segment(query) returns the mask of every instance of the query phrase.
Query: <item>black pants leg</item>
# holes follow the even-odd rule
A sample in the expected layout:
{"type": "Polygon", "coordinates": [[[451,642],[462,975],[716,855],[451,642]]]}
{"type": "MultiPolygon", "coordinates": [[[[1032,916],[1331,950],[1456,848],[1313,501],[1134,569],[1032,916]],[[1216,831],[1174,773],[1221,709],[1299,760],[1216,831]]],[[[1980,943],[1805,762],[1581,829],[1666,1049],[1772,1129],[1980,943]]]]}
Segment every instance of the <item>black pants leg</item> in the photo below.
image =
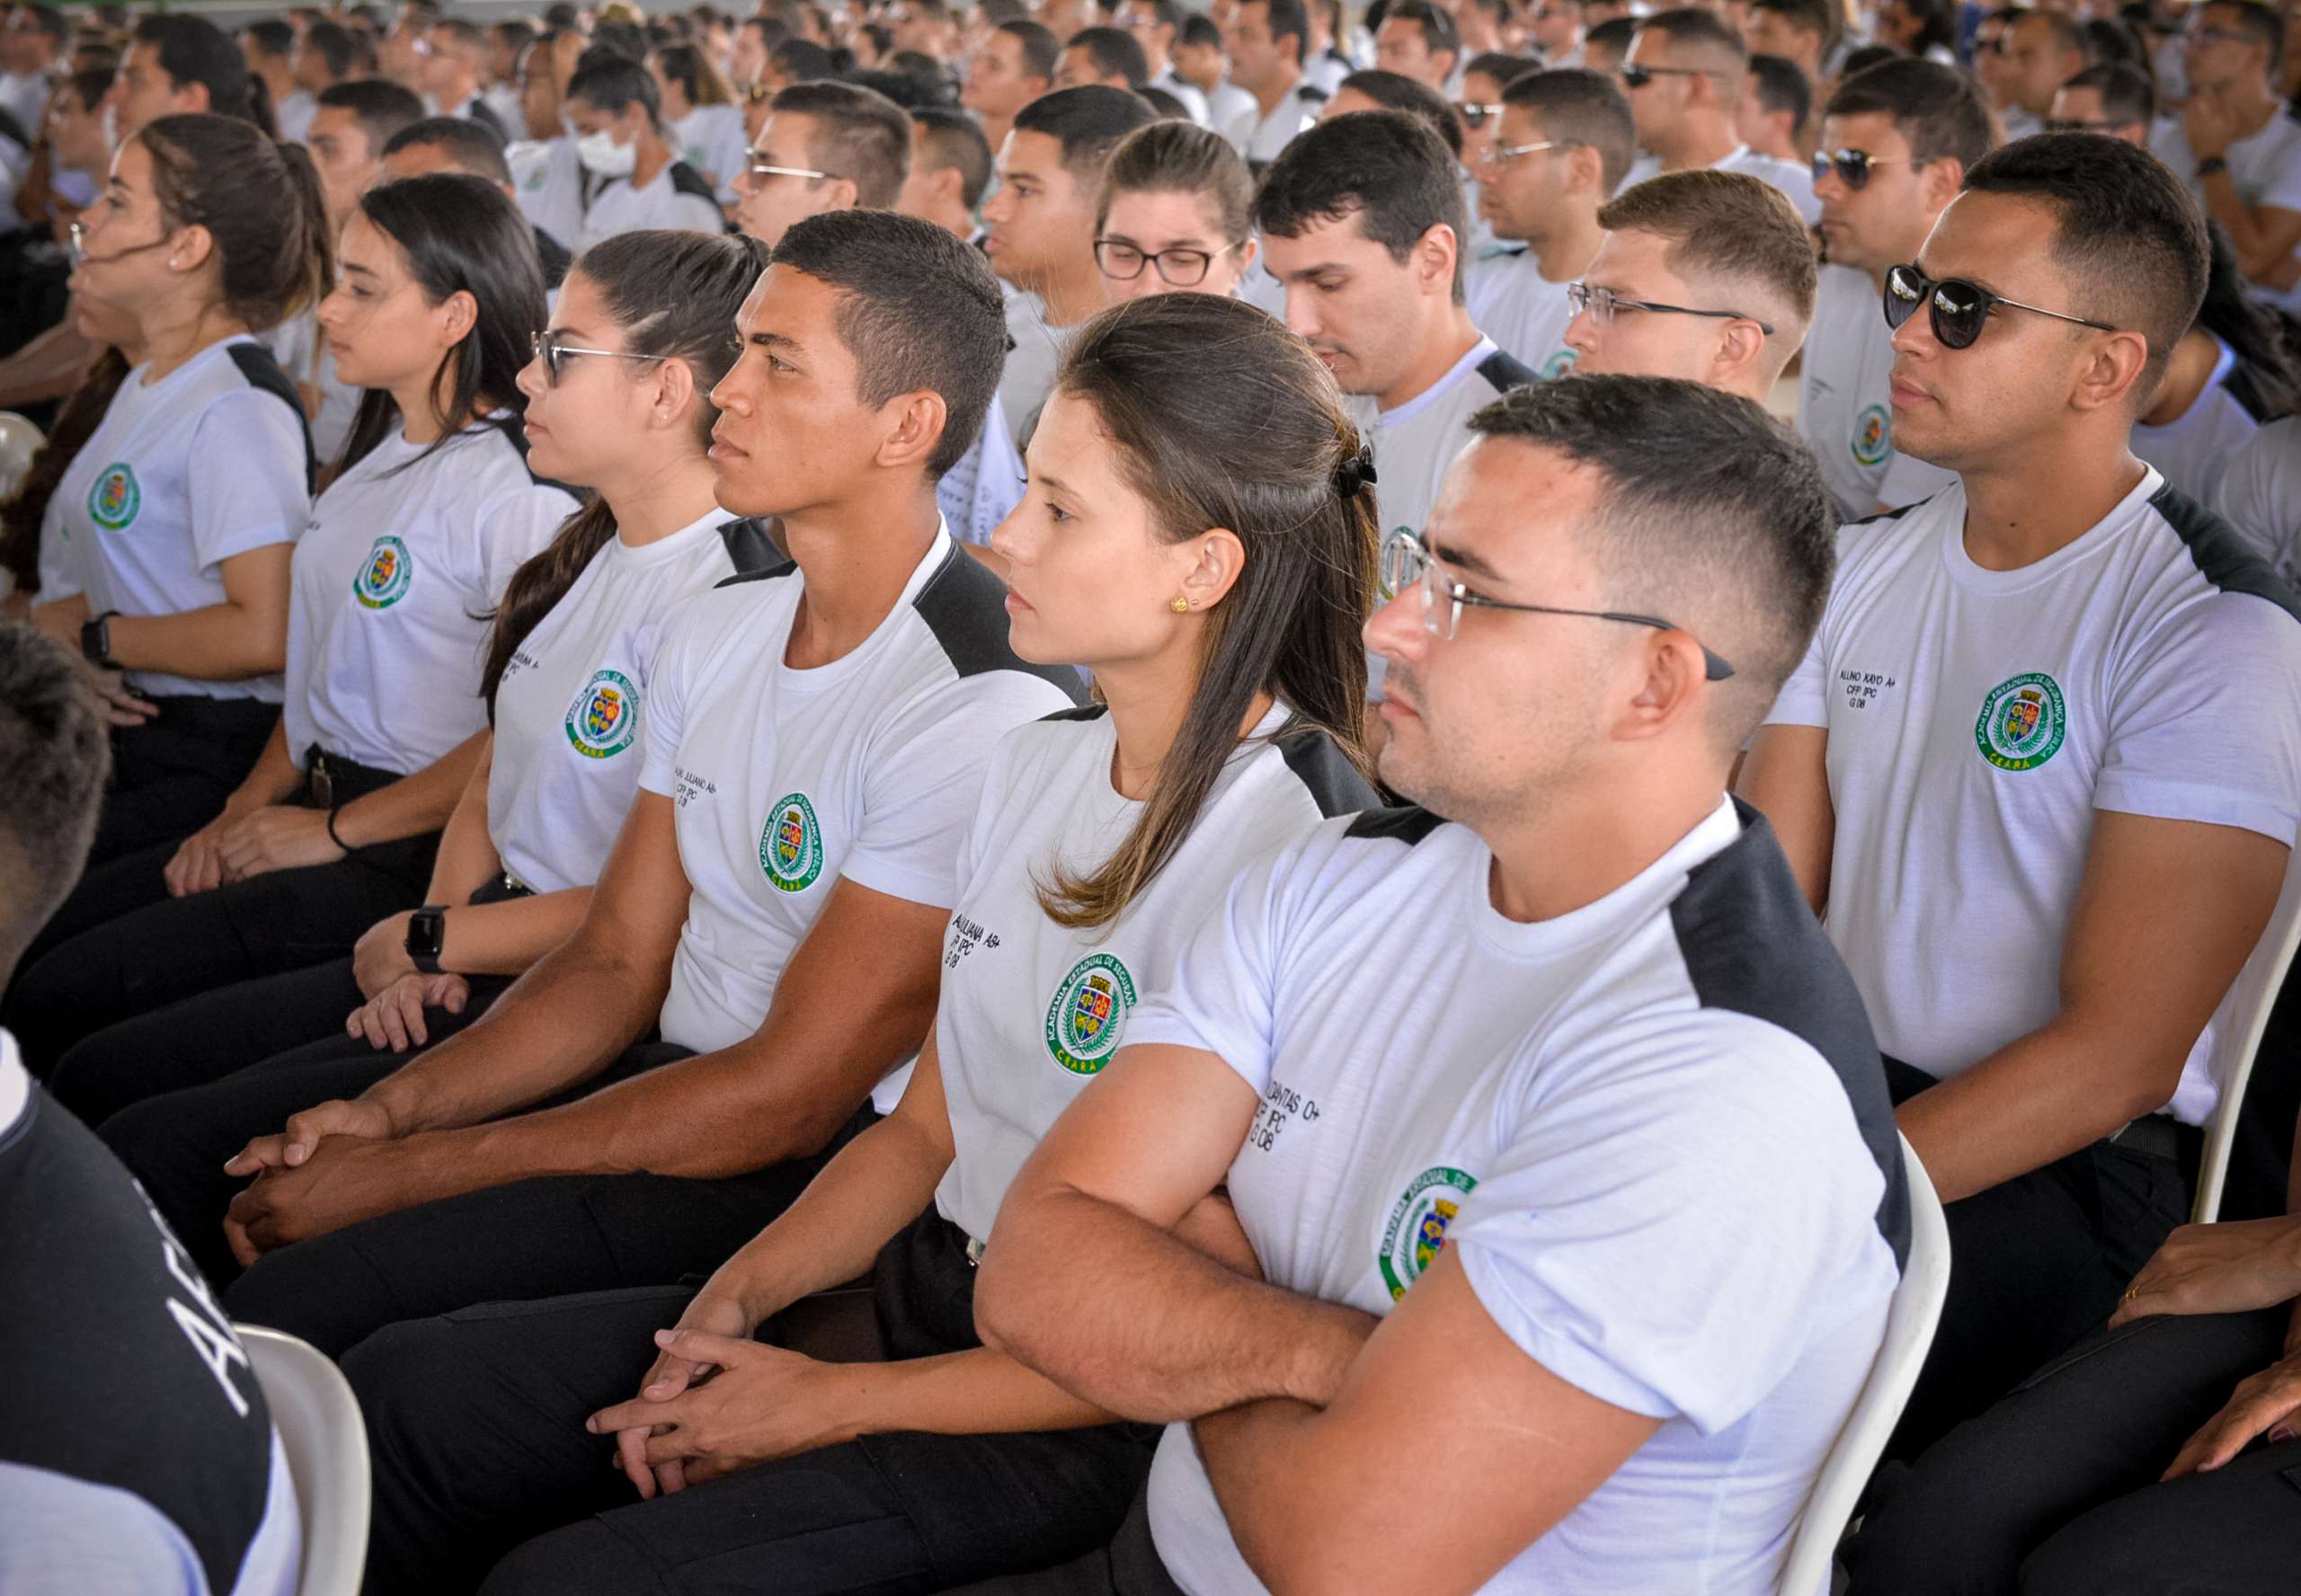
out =
{"type": "MultiPolygon", "coordinates": [[[[2190,1184],[2171,1160],[2103,1141],[1945,1208],[1953,1267],[1944,1311],[1928,1358],[1886,1456],[1913,1458],[1958,1424],[1982,1413],[2016,1384],[2076,1343],[2106,1319],[2127,1284],[2189,1211],[2190,1184]]],[[[1897,1104],[1914,1094],[1907,1086],[1932,1079],[1890,1060],[1887,1076],[1897,1104]]]]}
{"type": "Polygon", "coordinates": [[[195,895],[153,903],[64,943],[19,975],[0,1011],[0,1021],[17,1036],[29,1069],[45,1078],[72,1045],[108,1026],[218,989],[347,957],[359,936],[381,918],[420,903],[439,840],[434,834],[368,850],[332,864],[270,873],[195,895]]]}
{"type": "MultiPolygon", "coordinates": [[[[224,1292],[232,1318],[289,1331],[338,1357],[384,1326],[494,1301],[531,1299],[617,1287],[672,1284],[691,1274],[707,1274],[785,1209],[838,1147],[874,1117],[866,1105],[822,1153],[733,1178],[692,1179],[649,1175],[559,1176],[528,1179],[402,1210],[285,1247],[263,1258],[224,1292]]],[[[599,1084],[629,1077],[686,1054],[684,1049],[653,1043],[628,1051],[599,1084]]]]}
{"type": "Polygon", "coordinates": [[[1025,1574],[997,1577],[952,1591],[946,1596],[1185,1596],[1159,1557],[1149,1526],[1146,1493],[1138,1495],[1112,1543],[1068,1564],[1025,1574]]]}
{"type": "MultiPolygon", "coordinates": [[[[2301,1564],[2301,1491],[2274,1478],[2284,1492],[2282,1520],[2259,1514],[2221,1537],[2210,1529],[2209,1504],[2225,1471],[2163,1487],[2154,1484],[2184,1441],[2224,1405],[2236,1383],[2278,1360],[2287,1314],[2279,1308],[2245,1315],[2153,1317],[2092,1336],[1927,1450],[1915,1463],[1881,1469],[1859,1534],[1845,1550],[1852,1596],[2087,1596],[2109,1591],[2292,1591],[2301,1564]],[[2182,1583],[2164,1579],[2221,1539],[2252,1541],[2282,1560],[2279,1578],[2266,1584],[2182,1583]],[[2111,1522],[2157,1524],[2155,1543],[2093,1531],[2111,1522]],[[2120,1579],[2106,1578],[2107,1551],[2118,1547],[2120,1579]],[[2183,1523],[2163,1511],[2181,1503],[2199,1515],[2183,1523]]],[[[2250,1480],[2231,1500],[2278,1502],[2277,1492],[2250,1480]]],[[[2301,1442],[2279,1447],[2288,1467],[2301,1466],[2301,1442]]]]}
{"type": "Polygon", "coordinates": [[[180,843],[169,841],[119,856],[85,871],[73,891],[27,947],[16,968],[27,971],[56,946],[142,908],[168,900],[169,894],[164,872],[180,843]]]}
{"type": "MultiPolygon", "coordinates": [[[[224,1173],[223,1163],[253,1138],[280,1131],[290,1114],[330,1100],[355,1096],[411,1060],[422,1048],[398,1054],[342,1033],[340,1024],[358,995],[346,962],[253,984],[280,989],[280,1009],[289,1019],[312,1012],[320,989],[342,1001],[329,1023],[335,1033],[291,1048],[281,1042],[297,1025],[270,1025],[261,1015],[250,1015],[247,1055],[263,1060],[200,1085],[146,1096],[101,1122],[98,1133],[143,1184],[147,1195],[211,1281],[222,1285],[241,1272],[222,1237],[221,1226],[229,1203],[247,1180],[224,1173]],[[301,995],[284,990],[291,985],[312,989],[301,995]]],[[[173,1069],[179,1042],[204,1060],[213,1038],[170,1033],[169,1011],[99,1033],[84,1049],[125,1033],[149,1048],[155,1078],[173,1069]]],[[[435,1007],[425,1012],[431,1046],[476,1021],[510,981],[483,977],[475,981],[469,1003],[459,1015],[435,1007]]]]}
{"type": "Polygon", "coordinates": [[[159,844],[177,842],[219,814],[227,799],[253,768],[281,713],[279,706],[251,700],[186,696],[158,699],[160,714],[143,726],[116,729],[112,734],[112,770],[90,858],[91,865],[159,844]]]}

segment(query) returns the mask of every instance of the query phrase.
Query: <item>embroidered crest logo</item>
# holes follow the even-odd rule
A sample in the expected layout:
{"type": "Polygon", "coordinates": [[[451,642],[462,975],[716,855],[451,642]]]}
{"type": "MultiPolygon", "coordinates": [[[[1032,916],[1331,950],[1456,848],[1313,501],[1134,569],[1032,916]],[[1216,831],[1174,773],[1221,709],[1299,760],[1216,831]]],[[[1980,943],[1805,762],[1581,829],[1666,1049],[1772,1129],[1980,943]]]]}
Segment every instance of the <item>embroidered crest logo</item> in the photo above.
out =
{"type": "Polygon", "coordinates": [[[407,594],[413,581],[413,564],[404,543],[394,535],[378,536],[354,581],[354,597],[362,607],[371,609],[389,608],[407,594]]]}
{"type": "Polygon", "coordinates": [[[627,678],[611,669],[598,670],[576,696],[565,716],[564,728],[569,742],[580,754],[591,758],[609,758],[631,746],[636,736],[640,695],[627,678]]]}
{"type": "Polygon", "coordinates": [[[1129,971],[1119,959],[1108,953],[1094,953],[1078,962],[1059,988],[1045,1018],[1044,1043],[1056,1062],[1073,1073],[1089,1076],[1099,1073],[1118,1047],[1126,1016],[1136,1002],[1136,989],[1129,971]]]}
{"type": "Polygon", "coordinates": [[[130,464],[120,460],[101,471],[91,488],[87,504],[89,515],[97,525],[111,531],[124,528],[134,521],[140,509],[140,488],[130,464]]]}
{"type": "Polygon", "coordinates": [[[819,821],[808,798],[803,793],[793,793],[777,801],[771,808],[760,843],[760,862],[770,883],[782,892],[800,892],[814,883],[822,870],[823,856],[819,821]]]}
{"type": "Polygon", "coordinates": [[[2066,705],[2061,689],[2048,674],[2030,671],[2008,679],[1986,694],[1974,734],[1981,756],[1996,768],[2014,772],[2033,769],[2050,760],[2062,746],[2066,732],[2066,705]]]}
{"type": "Polygon", "coordinates": [[[1392,1210],[1382,1237],[1379,1262],[1381,1273],[1393,1300],[1402,1297],[1412,1282],[1435,1262],[1445,1244],[1448,1228],[1460,1211],[1461,1201],[1478,1185],[1477,1178],[1458,1168],[1444,1166],[1428,1168],[1413,1180],[1392,1210]]]}
{"type": "Polygon", "coordinates": [[[1850,441],[1852,456],[1857,463],[1865,466],[1875,466],[1884,461],[1891,452],[1889,438],[1889,413],[1887,406],[1881,403],[1867,406],[1858,415],[1850,441]]]}

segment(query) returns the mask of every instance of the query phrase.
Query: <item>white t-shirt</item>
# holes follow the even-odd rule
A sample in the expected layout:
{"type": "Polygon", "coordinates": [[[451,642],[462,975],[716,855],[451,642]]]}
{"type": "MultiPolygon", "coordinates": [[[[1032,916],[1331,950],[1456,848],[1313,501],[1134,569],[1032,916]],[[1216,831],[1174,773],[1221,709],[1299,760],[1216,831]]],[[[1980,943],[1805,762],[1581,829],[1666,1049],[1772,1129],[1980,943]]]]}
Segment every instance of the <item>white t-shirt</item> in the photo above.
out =
{"type": "Polygon", "coordinates": [[[337,380],[333,357],[318,337],[315,306],[256,336],[271,351],[288,378],[299,387],[315,387],[319,396],[319,412],[309,420],[315,458],[323,468],[333,466],[341,457],[353,428],[364,390],[337,380]]]}
{"type": "Polygon", "coordinates": [[[1234,106],[1231,120],[1217,128],[1257,172],[1270,163],[1302,132],[1316,123],[1329,95],[1306,82],[1298,82],[1266,115],[1262,110],[1259,101],[1248,93],[1244,109],[1234,106]]]}
{"type": "Polygon", "coordinates": [[[1475,324],[1500,348],[1542,377],[1555,377],[1571,369],[1577,353],[1564,342],[1564,333],[1573,316],[1566,294],[1572,279],[1553,282],[1542,275],[1537,257],[1530,249],[1492,257],[1470,274],[1466,285],[1468,307],[1475,324]]]}
{"type": "Polygon", "coordinates": [[[571,494],[532,478],[521,452],[499,427],[489,423],[432,451],[394,433],[344,472],[322,494],[294,553],[284,724],[289,753],[299,767],[312,745],[372,767],[405,774],[428,767],[487,724],[478,689],[495,608],[518,566],[549,543],[558,526],[578,507],[571,494]]]}
{"type": "Polygon", "coordinates": [[[627,177],[609,180],[591,195],[573,253],[578,255],[600,242],[626,232],[645,229],[680,229],[717,234],[725,232],[724,217],[708,184],[680,161],[668,163],[647,184],[635,188],[627,177]]]}
{"type": "Polygon", "coordinates": [[[2134,425],[2129,444],[2136,456],[2156,469],[2172,485],[2201,502],[2212,502],[2222,474],[2236,454],[2259,429],[2259,421],[2228,383],[2237,368],[2234,351],[2221,344],[2217,362],[2208,383],[2183,414],[2163,426],[2134,425]]]}
{"type": "Polygon", "coordinates": [[[1209,107],[1206,96],[1194,85],[1183,80],[1170,64],[1149,81],[1145,86],[1157,89],[1172,96],[1184,107],[1186,112],[1195,124],[1204,127],[1209,125],[1209,107]]]}
{"type": "Polygon", "coordinates": [[[937,483],[938,506],[955,539],[974,545],[987,545],[992,533],[1024,497],[1025,464],[1008,430],[1003,403],[994,403],[987,407],[983,426],[973,445],[937,483]]]}
{"type": "Polygon", "coordinates": [[[696,106],[684,120],[664,124],[664,134],[676,156],[699,175],[709,174],[706,182],[715,182],[717,196],[723,201],[733,202],[737,197],[733,184],[747,164],[750,142],[741,108],[733,104],[696,106]]]}
{"type": "Polygon", "coordinates": [[[2265,558],[2269,559],[2288,583],[2301,589],[2301,416],[2284,418],[2259,428],[2234,455],[2218,481],[2213,508],[2265,558]]]}
{"type": "Polygon", "coordinates": [[[1911,457],[1897,456],[1892,447],[1889,379],[1894,357],[1878,286],[1867,273],[1847,266],[1820,267],[1813,319],[1803,349],[1797,430],[1815,454],[1826,484],[1848,519],[1867,518],[1882,504],[1892,506],[1930,496],[1955,480],[1953,473],[1911,457]],[[1889,473],[1901,472],[1895,491],[1906,496],[1897,501],[1886,497],[1889,473]]]}
{"type": "MultiPolygon", "coordinates": [[[[1769,829],[1724,802],[1652,865],[1600,900],[1541,924],[1511,922],[1490,904],[1488,849],[1475,833],[1412,809],[1328,823],[1248,871],[1181,955],[1172,986],[1136,1009],[1127,1040],[1213,1051],[1263,1098],[1227,1183],[1241,1224],[1273,1285],[1383,1315],[1445,1247],[1457,1249],[1480,1307],[1528,1357],[1590,1396],[1662,1422],[1648,1443],[1483,1589],[1556,1596],[1698,1591],[1708,1596],[1772,1596],[1796,1520],[1879,1348],[1909,1230],[1908,1198],[1883,1078],[1857,997],[1808,910],[1769,829]]],[[[1172,1426],[1159,1447],[1149,1485],[1150,1526],[1168,1570],[1194,1596],[1262,1590],[1237,1551],[1186,1426],[1172,1426]]]]}
{"type": "MultiPolygon", "coordinates": [[[[1249,124],[1260,116],[1259,104],[1255,96],[1225,78],[1211,90],[1204,92],[1209,128],[1230,137],[1230,129],[1246,118],[1249,124]]],[[[1235,147],[1239,147],[1238,139],[1231,139],[1235,147]]]]}
{"type": "MultiPolygon", "coordinates": [[[[60,480],[54,502],[63,506],[58,528],[69,590],[85,593],[91,612],[140,616],[178,614],[223,604],[228,598],[219,572],[224,561],[261,547],[294,541],[310,519],[308,442],[303,411],[270,354],[252,337],[235,336],[209,346],[157,383],[146,383],[148,363],[129,371],[103,418],[60,480]]],[[[141,694],[281,702],[284,681],[277,675],[227,681],[202,681],[156,671],[131,671],[129,683],[141,694]]]]}
{"type": "Polygon", "coordinates": [[[274,104],[275,119],[281,140],[301,143],[306,139],[318,108],[315,96],[307,90],[298,89],[274,104]]]}
{"type": "Polygon", "coordinates": [[[1419,534],[1426,523],[1448,467],[1470,440],[1469,418],[1507,390],[1538,379],[1538,373],[1497,347],[1493,338],[1483,336],[1436,384],[1390,411],[1377,411],[1371,396],[1348,395],[1345,405],[1364,430],[1371,431],[1378,478],[1376,489],[1381,529],[1403,528],[1419,534]]]}
{"type": "Polygon", "coordinates": [[[639,746],[653,665],[665,623],[681,602],[738,572],[725,528],[747,528],[715,510],[671,536],[635,548],[613,536],[601,546],[564,595],[514,648],[498,686],[487,811],[490,838],[507,872],[538,894],[593,883],[632,803],[645,752],[639,746]]]}
{"type": "MultiPolygon", "coordinates": [[[[2233,184],[2247,207],[2301,211],[2301,122],[2280,109],[2259,131],[2231,142],[2225,154],[2233,184]]],[[[2184,123],[2176,116],[2160,122],[2151,138],[2152,150],[2178,176],[2189,182],[2202,204],[2204,184],[2195,176],[2199,160],[2189,144],[2184,123]]]]}
{"type": "Polygon", "coordinates": [[[1071,705],[1074,679],[1022,663],[1008,651],[1003,583],[939,533],[889,614],[864,643],[831,664],[800,671],[783,661],[804,575],[790,564],[722,586],[688,601],[668,627],[653,670],[640,786],[675,800],[680,853],[692,894],[660,1022],[664,1039],[705,1052],[726,1047],[754,1034],[768,1011],[784,966],[839,880],[944,909],[955,900],[958,849],[977,808],[984,769],[995,743],[1012,728],[1071,705]]]}
{"type": "Polygon", "coordinates": [[[1048,322],[1044,303],[1038,295],[1001,279],[1000,286],[1008,336],[1012,342],[1002,371],[999,393],[1011,441],[1018,450],[1035,431],[1038,415],[1049,397],[1060,363],[1076,327],[1056,327],[1048,322]]]}
{"type": "Polygon", "coordinates": [[[2044,131],[2043,119],[2018,105],[2012,105],[2001,109],[1998,112],[2002,143],[2011,143],[2021,138],[2037,135],[2044,131]]]}
{"type": "Polygon", "coordinates": [[[1013,731],[994,752],[958,865],[959,889],[946,944],[936,1033],[956,1157],[937,1190],[937,1210],[973,1237],[986,1241],[1008,1185],[1062,1112],[1116,1052],[1134,1004],[1170,984],[1176,959],[1248,864],[1282,844],[1302,837],[1323,818],[1373,808],[1375,795],[1324,733],[1306,732],[1279,742],[1267,740],[1289,717],[1275,707],[1225,767],[1178,850],[1112,926],[1081,932],[1047,918],[1035,893],[1060,864],[1084,874],[1109,858],[1137,821],[1144,806],[1118,795],[1110,779],[1116,730],[1100,705],[1013,731]]]}
{"type": "MultiPolygon", "coordinates": [[[[1984,570],[1965,551],[1963,484],[1923,503],[1841,532],[1839,572],[1814,643],[1768,717],[1772,723],[1825,727],[1835,827],[1826,927],[1858,983],[1883,1051],[1940,1079],[1958,1073],[2058,1015],[2062,949],[2098,810],[2245,828],[2291,844],[2301,818],[2301,631],[2272,572],[2228,528],[2151,471],[2101,523],[2046,559],[2011,572],[1984,570]]],[[[2179,1120],[2201,1123],[2217,1095],[2199,1043],[2170,1107],[2179,1120]]]]}
{"type": "Polygon", "coordinates": [[[506,153],[518,203],[531,225],[544,231],[573,253],[580,253],[585,222],[584,174],[572,137],[564,136],[542,142],[526,141],[511,145],[506,153]]]}
{"type": "MultiPolygon", "coordinates": [[[[1820,220],[1820,205],[1813,191],[1810,169],[1757,151],[1744,144],[1711,164],[1710,170],[1755,175],[1786,194],[1809,228],[1820,220]]],[[[1626,175],[1621,189],[1624,191],[1663,172],[1659,157],[1649,153],[1640,155],[1626,175]]]]}

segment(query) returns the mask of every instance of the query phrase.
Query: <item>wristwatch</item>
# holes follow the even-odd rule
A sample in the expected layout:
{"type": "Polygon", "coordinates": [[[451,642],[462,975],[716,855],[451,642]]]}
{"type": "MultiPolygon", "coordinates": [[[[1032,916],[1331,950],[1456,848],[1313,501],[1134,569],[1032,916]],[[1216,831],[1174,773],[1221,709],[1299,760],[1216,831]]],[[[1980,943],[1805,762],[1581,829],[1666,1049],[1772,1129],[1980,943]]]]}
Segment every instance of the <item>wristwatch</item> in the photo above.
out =
{"type": "Polygon", "coordinates": [[[2200,180],[2228,171],[2228,163],[2224,155],[2213,155],[2199,160],[2196,170],[2196,176],[2200,180]]]}
{"type": "Polygon", "coordinates": [[[416,970],[426,974],[441,973],[439,961],[444,940],[444,918],[447,909],[442,906],[423,906],[411,914],[404,948],[416,970]]]}
{"type": "Polygon", "coordinates": [[[80,637],[83,654],[87,661],[104,669],[120,669],[111,656],[109,632],[109,622],[118,611],[103,612],[84,622],[81,628],[80,637]]]}

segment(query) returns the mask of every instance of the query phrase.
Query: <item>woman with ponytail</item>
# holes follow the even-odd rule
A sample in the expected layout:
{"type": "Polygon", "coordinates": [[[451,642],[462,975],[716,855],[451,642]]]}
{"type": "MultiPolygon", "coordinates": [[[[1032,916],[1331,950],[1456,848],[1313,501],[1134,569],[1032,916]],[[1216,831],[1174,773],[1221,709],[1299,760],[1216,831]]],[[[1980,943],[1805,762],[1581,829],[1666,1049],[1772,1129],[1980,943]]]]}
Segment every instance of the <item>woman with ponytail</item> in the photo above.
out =
{"type": "MultiPolygon", "coordinates": [[[[661,1569],[706,1556],[730,1589],[924,1592],[1059,1563],[1107,1541],[1144,1480],[1156,1430],[1116,1423],[978,1341],[972,1323],[972,1279],[1008,1185],[1061,1112],[1115,1053],[1136,998],[1163,985],[1184,943],[1251,860],[1337,814],[1373,805],[1357,742],[1365,675],[1360,632],[1376,587],[1376,517],[1359,439],[1328,372],[1275,321],[1232,299],[1179,293],[1127,302],[1086,324],[1070,349],[1028,453],[1029,492],[991,540],[1009,566],[1011,647],[1026,660],[1089,667],[1101,702],[1012,732],[995,751],[960,867],[936,1021],[896,1112],[849,1141],[788,1210],[696,1290],[636,1290],[395,1326],[346,1359],[374,1440],[376,1509],[367,1589],[374,1593],[485,1579],[490,1596],[640,1589],[661,1569]],[[825,1363],[790,1349],[813,1311],[803,1298],[870,1275],[878,1343],[896,1363],[825,1363]],[[609,1437],[625,1478],[602,1474],[609,1437]],[[538,1523],[568,1526],[512,1549],[538,1523]]],[[[1192,1242],[1242,1272],[1257,1266],[1228,1208],[1210,1201],[1180,1228],[1192,1242]]]]}
{"type": "MultiPolygon", "coordinates": [[[[576,505],[565,490],[535,480],[525,463],[517,380],[545,302],[531,234],[501,190],[479,179],[444,173],[370,190],[343,230],[342,279],[319,308],[318,324],[346,380],[364,390],[344,467],[317,501],[293,549],[284,702],[263,745],[216,817],[182,841],[119,856],[89,875],[60,914],[10,1001],[28,1024],[27,1055],[39,1069],[95,1030],[196,995],[209,1009],[208,1041],[233,1065],[244,1006],[277,1017],[276,1002],[237,985],[342,956],[377,918],[421,900],[440,833],[469,776],[486,728],[476,690],[491,612],[520,565],[546,545],[576,505]]],[[[92,1119],[159,1087],[141,1058],[120,1057],[114,1067],[76,1071],[75,1107],[92,1119]]]]}
{"type": "Polygon", "coordinates": [[[597,495],[514,573],[489,622],[471,707],[490,711],[493,725],[439,846],[420,909],[383,918],[362,935],[352,955],[238,988],[229,1031],[217,1022],[225,996],[191,1000],[97,1033],[66,1056],[58,1082],[136,1071],[157,1093],[101,1125],[210,1277],[221,1284],[239,1271],[220,1230],[227,1205],[244,1182],[224,1172],[226,1158],[312,1104],[352,1095],[479,1016],[494,997],[575,927],[636,789],[654,641],[668,614],[685,598],[776,558],[761,528],[718,510],[706,449],[718,412],[708,395],[735,359],[734,315],[765,264],[765,248],[742,237],[646,230],[617,235],[577,260],[564,284],[555,315],[519,373],[530,469],[597,495]]]}

